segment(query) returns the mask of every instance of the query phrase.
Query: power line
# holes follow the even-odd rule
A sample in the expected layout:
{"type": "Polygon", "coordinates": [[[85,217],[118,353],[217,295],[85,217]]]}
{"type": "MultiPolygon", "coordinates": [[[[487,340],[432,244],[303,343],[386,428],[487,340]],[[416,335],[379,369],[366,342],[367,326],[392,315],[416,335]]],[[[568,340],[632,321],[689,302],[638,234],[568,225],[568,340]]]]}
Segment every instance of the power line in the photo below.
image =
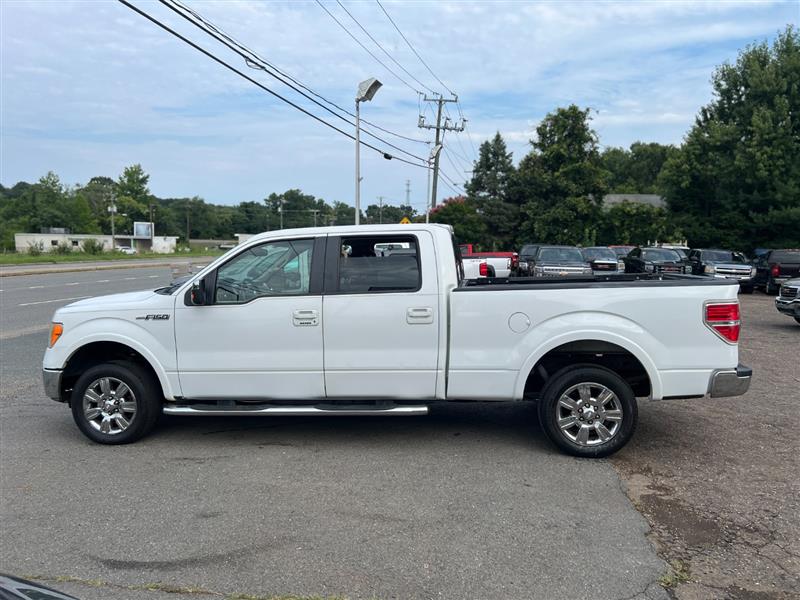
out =
{"type": "MultiPolygon", "coordinates": [[[[160,0],[162,4],[221,43],[243,58],[248,66],[261,70],[290,88],[331,114],[351,126],[355,126],[355,124],[336,112],[332,110],[273,72],[265,66],[258,64],[245,54],[249,54],[280,73],[280,71],[251,51],[222,32],[218,32],[217,28],[193,11],[185,9],[204,23],[202,24],[180,10],[186,8],[181,3],[174,0],[160,0]]],[[[421,161],[426,160],[374,134],[365,128],[364,133],[406,155],[421,161]]]]}
{"type": "Polygon", "coordinates": [[[337,0],[337,3],[344,11],[358,26],[380,50],[412,79],[422,87],[435,94],[436,92],[418,79],[401,64],[383,47],[351,13],[342,3],[340,0],[337,0]]]}
{"type": "Polygon", "coordinates": [[[373,53],[357,38],[348,30],[344,24],[339,21],[324,5],[320,0],[315,0],[318,5],[357,43],[375,60],[385,68],[389,72],[410,89],[418,94],[422,94],[422,92],[411,85],[383,62],[373,53]]]}
{"type": "MultiPolygon", "coordinates": [[[[288,73],[262,57],[250,48],[235,39],[220,28],[189,7],[185,5],[179,0],[171,0],[171,4],[178,6],[182,10],[190,14],[196,19],[203,23],[207,27],[262,63],[307,91],[314,96],[332,106],[351,117],[355,118],[355,114],[323,96],[307,86],[297,79],[288,73]]],[[[409,141],[424,144],[428,142],[407,136],[406,136],[382,127],[365,119],[361,118],[361,122],[390,135],[409,141]]],[[[263,68],[259,65],[250,68],[263,68]]],[[[173,6],[169,6],[174,10],[173,6]]]]}
{"type": "MultiPolygon", "coordinates": [[[[339,128],[288,99],[254,79],[190,40],[132,4],[126,0],[118,0],[119,2],[179,39],[216,62],[275,97],[324,125],[336,131],[352,140],[356,140],[353,135],[339,128]]],[[[383,155],[414,166],[429,168],[427,164],[423,165],[398,157],[394,157],[380,149],[366,142],[360,141],[362,145],[383,155]]]]}
{"type": "Polygon", "coordinates": [[[375,0],[385,15],[412,51],[429,72],[443,87],[446,90],[453,96],[457,98],[457,95],[451,90],[447,86],[432,70],[416,50],[400,29],[381,3],[380,0],[375,0]]]}

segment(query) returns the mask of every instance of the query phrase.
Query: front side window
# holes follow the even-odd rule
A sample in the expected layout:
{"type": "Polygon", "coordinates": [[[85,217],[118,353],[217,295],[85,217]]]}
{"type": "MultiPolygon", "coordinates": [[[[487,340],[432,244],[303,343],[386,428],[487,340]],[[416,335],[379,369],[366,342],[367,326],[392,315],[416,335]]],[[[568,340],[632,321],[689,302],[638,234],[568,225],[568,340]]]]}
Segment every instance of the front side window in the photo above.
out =
{"type": "Polygon", "coordinates": [[[420,289],[421,283],[417,239],[413,236],[405,235],[362,236],[346,237],[341,239],[339,250],[338,292],[345,293],[412,292],[420,289]]]}
{"type": "Polygon", "coordinates": [[[217,272],[215,292],[215,303],[220,304],[241,304],[259,297],[289,295],[303,295],[309,293],[311,264],[314,244],[313,239],[270,242],[249,248],[221,267],[217,272]]]}

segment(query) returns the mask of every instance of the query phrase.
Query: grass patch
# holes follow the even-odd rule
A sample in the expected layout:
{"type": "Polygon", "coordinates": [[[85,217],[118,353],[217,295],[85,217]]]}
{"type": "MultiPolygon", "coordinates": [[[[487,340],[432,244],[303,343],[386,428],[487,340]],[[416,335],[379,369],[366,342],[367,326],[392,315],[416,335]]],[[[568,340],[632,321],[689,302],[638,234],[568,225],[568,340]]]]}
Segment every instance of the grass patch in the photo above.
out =
{"type": "Polygon", "coordinates": [[[677,559],[671,561],[667,572],[659,578],[660,585],[665,588],[672,588],[676,587],[680,584],[688,582],[691,580],[689,568],[687,564],[681,560],[677,559]]]}
{"type": "Polygon", "coordinates": [[[171,259],[202,257],[214,257],[222,255],[223,251],[216,249],[205,250],[197,249],[190,252],[179,252],[171,254],[144,253],[132,255],[125,254],[118,252],[105,252],[101,254],[89,254],[77,251],[64,254],[48,253],[35,254],[7,253],[0,254],[0,266],[36,264],[58,264],[118,260],[171,259]]]}

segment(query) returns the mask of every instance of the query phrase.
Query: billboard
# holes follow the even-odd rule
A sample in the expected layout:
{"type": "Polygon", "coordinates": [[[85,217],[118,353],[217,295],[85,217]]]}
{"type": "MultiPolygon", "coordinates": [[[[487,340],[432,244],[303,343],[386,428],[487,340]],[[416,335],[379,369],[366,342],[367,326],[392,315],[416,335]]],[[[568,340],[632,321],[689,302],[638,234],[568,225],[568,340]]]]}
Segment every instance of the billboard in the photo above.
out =
{"type": "Polygon", "coordinates": [[[153,224],[149,222],[133,222],[133,238],[144,238],[149,239],[153,237],[153,224]]]}

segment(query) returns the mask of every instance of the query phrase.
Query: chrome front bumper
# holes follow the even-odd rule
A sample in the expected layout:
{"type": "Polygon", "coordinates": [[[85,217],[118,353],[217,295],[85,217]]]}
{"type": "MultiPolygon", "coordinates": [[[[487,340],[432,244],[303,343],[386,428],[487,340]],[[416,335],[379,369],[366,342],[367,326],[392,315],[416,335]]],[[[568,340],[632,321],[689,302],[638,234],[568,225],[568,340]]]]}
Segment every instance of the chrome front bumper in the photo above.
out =
{"type": "Polygon", "coordinates": [[[800,298],[783,300],[779,296],[775,301],[776,309],[781,313],[796,317],[800,317],[800,298]]]}
{"type": "Polygon", "coordinates": [[[61,384],[62,370],[51,370],[43,368],[42,372],[45,395],[54,400],[61,402],[63,401],[61,394],[61,384]]]}
{"type": "Polygon", "coordinates": [[[752,369],[741,364],[735,369],[718,370],[714,372],[711,377],[709,385],[709,397],[727,397],[743,395],[748,391],[752,375],[752,369]]]}

